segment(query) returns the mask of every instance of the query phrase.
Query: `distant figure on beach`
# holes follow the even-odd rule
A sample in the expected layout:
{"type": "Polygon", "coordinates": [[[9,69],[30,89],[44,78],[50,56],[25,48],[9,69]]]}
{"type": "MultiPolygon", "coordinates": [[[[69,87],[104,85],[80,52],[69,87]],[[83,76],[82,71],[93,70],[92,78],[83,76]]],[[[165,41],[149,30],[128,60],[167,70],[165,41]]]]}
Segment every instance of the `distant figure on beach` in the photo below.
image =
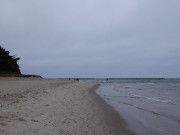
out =
{"type": "Polygon", "coordinates": [[[108,81],[108,78],[105,79],[108,81]]]}
{"type": "Polygon", "coordinates": [[[79,78],[75,79],[78,81],[79,81],[79,78]]]}

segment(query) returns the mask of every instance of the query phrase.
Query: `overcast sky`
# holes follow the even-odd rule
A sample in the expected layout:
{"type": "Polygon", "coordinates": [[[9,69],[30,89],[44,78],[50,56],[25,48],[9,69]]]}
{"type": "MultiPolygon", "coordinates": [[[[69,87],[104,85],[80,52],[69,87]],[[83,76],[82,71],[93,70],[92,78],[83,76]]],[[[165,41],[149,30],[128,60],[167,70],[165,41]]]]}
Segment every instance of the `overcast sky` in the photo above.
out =
{"type": "Polygon", "coordinates": [[[36,74],[51,78],[60,77],[180,77],[180,0],[0,0],[0,45],[12,53],[10,55],[16,55],[22,59],[19,62],[20,67],[23,74],[36,74]]]}

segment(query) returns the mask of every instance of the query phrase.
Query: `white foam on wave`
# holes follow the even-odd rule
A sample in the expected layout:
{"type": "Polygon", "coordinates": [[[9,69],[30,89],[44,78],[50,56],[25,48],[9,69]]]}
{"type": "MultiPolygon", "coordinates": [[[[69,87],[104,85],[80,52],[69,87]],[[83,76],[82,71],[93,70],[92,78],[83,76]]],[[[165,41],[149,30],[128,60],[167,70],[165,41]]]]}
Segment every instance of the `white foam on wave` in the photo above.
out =
{"type": "Polygon", "coordinates": [[[131,93],[130,98],[144,99],[148,100],[153,101],[159,102],[166,103],[174,105],[180,106],[180,105],[179,101],[172,100],[168,99],[163,99],[155,97],[148,97],[140,95],[132,94],[131,93]]]}

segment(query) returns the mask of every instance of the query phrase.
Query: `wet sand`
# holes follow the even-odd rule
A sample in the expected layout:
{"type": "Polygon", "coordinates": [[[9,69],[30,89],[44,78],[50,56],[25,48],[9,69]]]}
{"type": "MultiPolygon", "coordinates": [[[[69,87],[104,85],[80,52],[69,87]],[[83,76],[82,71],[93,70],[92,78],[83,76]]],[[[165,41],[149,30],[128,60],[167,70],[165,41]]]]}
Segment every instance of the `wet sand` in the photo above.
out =
{"type": "Polygon", "coordinates": [[[91,83],[81,81],[67,80],[52,80],[32,78],[27,79],[21,78],[0,78],[0,134],[5,135],[28,135],[71,135],[134,135],[134,133],[125,128],[125,121],[114,111],[112,107],[106,104],[105,101],[98,96],[95,91],[98,87],[98,85],[91,83]]]}

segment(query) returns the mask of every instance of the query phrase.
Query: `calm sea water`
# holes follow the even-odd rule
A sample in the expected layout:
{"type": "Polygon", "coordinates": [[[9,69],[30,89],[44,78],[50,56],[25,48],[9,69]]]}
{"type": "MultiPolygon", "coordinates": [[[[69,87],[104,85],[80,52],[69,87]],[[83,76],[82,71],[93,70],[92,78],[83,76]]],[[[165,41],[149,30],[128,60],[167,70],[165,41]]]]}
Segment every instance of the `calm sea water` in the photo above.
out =
{"type": "Polygon", "coordinates": [[[94,82],[101,84],[97,92],[107,103],[114,107],[115,110],[119,112],[122,117],[127,121],[127,127],[136,132],[137,134],[142,135],[180,135],[180,79],[111,79],[107,80],[95,79],[94,82]]]}

